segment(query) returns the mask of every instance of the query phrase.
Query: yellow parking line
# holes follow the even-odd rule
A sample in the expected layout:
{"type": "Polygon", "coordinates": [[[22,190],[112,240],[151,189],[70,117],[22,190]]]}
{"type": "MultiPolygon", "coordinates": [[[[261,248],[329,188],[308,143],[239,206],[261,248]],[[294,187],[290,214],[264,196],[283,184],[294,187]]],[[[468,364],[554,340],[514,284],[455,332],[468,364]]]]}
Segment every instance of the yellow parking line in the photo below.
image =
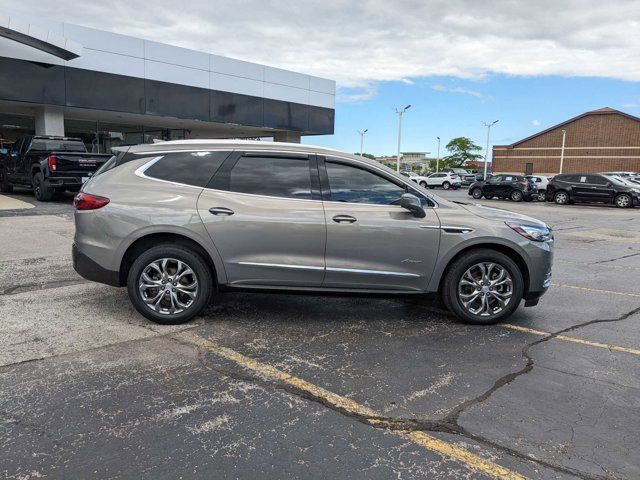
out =
{"type": "MultiPolygon", "coordinates": [[[[366,418],[369,423],[373,425],[377,424],[381,426],[388,422],[381,420],[382,415],[374,410],[343,396],[336,394],[267,364],[257,361],[229,348],[208,340],[190,332],[179,335],[180,337],[225,359],[231,361],[264,377],[284,383],[324,401],[341,410],[366,418]]],[[[524,476],[483,458],[469,451],[434,437],[422,431],[398,430],[387,430],[390,432],[409,439],[415,443],[433,452],[461,463],[473,470],[501,480],[527,480],[524,476]]]]}
{"type": "MultiPolygon", "coordinates": [[[[611,351],[616,351],[638,355],[640,356],[640,350],[636,349],[596,342],[585,340],[578,338],[563,335],[559,335],[553,338],[557,339],[599,348],[607,349],[611,351]]],[[[541,331],[511,324],[500,324],[502,327],[514,330],[522,331],[528,333],[541,336],[551,336],[552,332],[541,331]]]]}
{"type": "Polygon", "coordinates": [[[581,290],[590,292],[601,293],[605,293],[609,294],[636,297],[640,298],[640,293],[624,292],[613,291],[607,290],[584,287],[571,285],[559,284],[551,284],[551,286],[565,288],[581,290]]]}

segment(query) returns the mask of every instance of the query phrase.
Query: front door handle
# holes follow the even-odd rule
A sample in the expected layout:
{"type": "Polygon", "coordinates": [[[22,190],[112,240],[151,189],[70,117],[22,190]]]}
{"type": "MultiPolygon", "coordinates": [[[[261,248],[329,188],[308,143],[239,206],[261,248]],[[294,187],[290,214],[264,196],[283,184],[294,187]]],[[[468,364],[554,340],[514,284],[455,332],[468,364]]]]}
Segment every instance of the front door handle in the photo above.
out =
{"type": "Polygon", "coordinates": [[[213,207],[209,209],[209,212],[214,215],[230,216],[234,214],[234,211],[228,208],[222,207],[213,207]]]}
{"type": "Polygon", "coordinates": [[[337,215],[333,217],[333,221],[337,223],[353,223],[357,221],[358,220],[354,217],[349,215],[337,215]]]}

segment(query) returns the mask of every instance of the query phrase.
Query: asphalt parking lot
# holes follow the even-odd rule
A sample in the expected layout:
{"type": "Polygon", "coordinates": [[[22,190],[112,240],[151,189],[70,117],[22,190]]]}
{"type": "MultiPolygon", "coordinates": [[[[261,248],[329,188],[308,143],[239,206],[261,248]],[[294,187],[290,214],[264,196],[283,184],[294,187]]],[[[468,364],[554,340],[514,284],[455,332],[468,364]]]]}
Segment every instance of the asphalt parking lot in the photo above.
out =
{"type": "MultiPolygon", "coordinates": [[[[557,248],[552,287],[536,308],[520,308],[507,324],[474,328],[457,322],[431,299],[246,294],[225,294],[201,317],[186,326],[166,327],[150,323],[134,311],[124,290],[86,282],[72,270],[70,251],[74,228],[70,196],[37,206],[30,195],[18,193],[0,200],[0,476],[11,479],[54,478],[363,478],[640,479],[640,210],[486,200],[479,202],[531,215],[549,223],[555,230],[557,248]]],[[[437,193],[451,199],[469,200],[465,190],[437,193]]]]}

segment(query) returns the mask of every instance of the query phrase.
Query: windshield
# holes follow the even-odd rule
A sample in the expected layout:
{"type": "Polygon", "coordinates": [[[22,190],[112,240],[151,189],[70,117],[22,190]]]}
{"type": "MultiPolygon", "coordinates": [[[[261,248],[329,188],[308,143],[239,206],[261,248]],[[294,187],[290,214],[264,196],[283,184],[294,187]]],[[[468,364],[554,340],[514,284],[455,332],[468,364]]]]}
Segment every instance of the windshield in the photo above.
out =
{"type": "Polygon", "coordinates": [[[626,186],[633,185],[629,182],[628,182],[621,177],[610,175],[605,175],[605,178],[610,181],[615,185],[622,186],[626,186]]]}
{"type": "Polygon", "coordinates": [[[86,153],[86,148],[84,142],[77,140],[66,140],[44,139],[33,139],[30,150],[35,151],[56,151],[77,152],[86,153]]]}

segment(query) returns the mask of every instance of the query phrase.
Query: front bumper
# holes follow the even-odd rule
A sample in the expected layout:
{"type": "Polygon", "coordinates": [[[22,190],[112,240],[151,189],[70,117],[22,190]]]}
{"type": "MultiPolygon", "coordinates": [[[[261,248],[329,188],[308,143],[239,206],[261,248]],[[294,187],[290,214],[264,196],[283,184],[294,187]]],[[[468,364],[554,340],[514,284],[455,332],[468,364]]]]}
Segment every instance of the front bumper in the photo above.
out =
{"type": "Polygon", "coordinates": [[[120,287],[121,285],[119,272],[108,270],[102,267],[90,258],[79,251],[75,243],[72,246],[72,250],[73,268],[79,275],[88,280],[113,286],[120,287]]]}

